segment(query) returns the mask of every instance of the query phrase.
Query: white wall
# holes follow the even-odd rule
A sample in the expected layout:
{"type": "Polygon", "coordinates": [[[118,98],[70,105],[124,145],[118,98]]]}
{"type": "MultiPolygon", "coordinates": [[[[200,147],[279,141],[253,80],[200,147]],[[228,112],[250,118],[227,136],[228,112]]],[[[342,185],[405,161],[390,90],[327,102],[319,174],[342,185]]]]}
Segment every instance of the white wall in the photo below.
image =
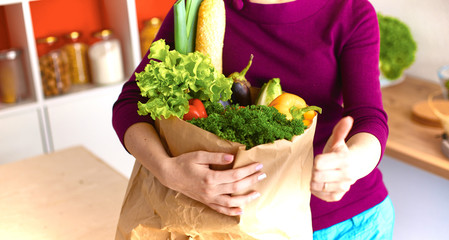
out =
{"type": "Polygon", "coordinates": [[[436,72],[439,67],[443,65],[449,64],[449,0],[370,0],[377,11],[383,14],[396,17],[408,25],[418,46],[415,63],[406,71],[407,74],[419,77],[430,81],[439,82],[436,72]]]}

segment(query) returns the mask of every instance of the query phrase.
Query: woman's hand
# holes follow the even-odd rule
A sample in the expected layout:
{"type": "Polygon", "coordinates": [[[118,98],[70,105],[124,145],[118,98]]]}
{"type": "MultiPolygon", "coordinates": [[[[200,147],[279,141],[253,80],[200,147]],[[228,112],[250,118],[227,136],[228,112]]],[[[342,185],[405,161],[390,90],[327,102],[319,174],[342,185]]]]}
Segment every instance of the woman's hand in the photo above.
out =
{"type": "Polygon", "coordinates": [[[352,117],[345,117],[339,121],[335,127],[331,136],[326,144],[322,154],[315,156],[311,184],[311,192],[317,197],[325,201],[331,202],[341,200],[345,194],[349,191],[351,186],[359,179],[367,175],[376,167],[380,157],[381,150],[379,141],[372,135],[368,133],[359,133],[354,135],[346,143],[345,140],[353,125],[353,121],[352,117]]]}
{"type": "Polygon", "coordinates": [[[219,153],[214,153],[202,151],[198,151],[184,154],[166,161],[172,161],[165,166],[165,174],[162,174],[159,180],[168,187],[182,193],[191,198],[200,201],[218,212],[228,215],[238,215],[242,214],[243,208],[246,204],[260,196],[259,192],[251,192],[243,195],[235,196],[231,196],[232,193],[240,192],[249,188],[257,182],[265,178],[265,174],[261,172],[262,165],[258,163],[254,163],[240,168],[220,171],[210,169],[211,164],[226,165],[232,163],[234,156],[229,154],[219,153]]]}
{"type": "Polygon", "coordinates": [[[260,194],[256,192],[251,192],[237,196],[231,196],[232,193],[237,193],[249,189],[252,185],[266,177],[266,175],[260,171],[262,167],[260,163],[255,163],[235,169],[220,171],[210,169],[210,165],[226,165],[233,162],[235,156],[228,154],[199,151],[183,154],[177,157],[170,157],[163,146],[158,134],[152,125],[145,123],[136,123],[129,127],[125,134],[124,139],[125,145],[129,152],[163,184],[168,187],[184,194],[189,197],[199,201],[219,212],[228,215],[241,215],[244,205],[257,198],[260,194]]]}

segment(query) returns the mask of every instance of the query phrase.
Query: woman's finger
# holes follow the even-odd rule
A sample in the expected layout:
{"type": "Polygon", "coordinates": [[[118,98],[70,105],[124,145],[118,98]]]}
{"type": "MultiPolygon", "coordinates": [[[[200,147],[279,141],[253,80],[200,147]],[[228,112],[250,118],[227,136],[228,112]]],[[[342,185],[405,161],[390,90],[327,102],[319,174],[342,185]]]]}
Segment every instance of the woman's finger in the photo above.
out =
{"type": "Polygon", "coordinates": [[[354,121],[352,117],[348,116],[341,119],[334,128],[332,134],[331,138],[332,140],[330,144],[330,148],[333,149],[337,149],[346,144],[345,140],[349,133],[352,127],[354,121]]]}
{"type": "Polygon", "coordinates": [[[234,183],[238,181],[248,177],[260,171],[263,167],[264,166],[260,163],[254,163],[241,167],[227,170],[219,171],[213,171],[213,173],[209,176],[211,181],[218,182],[221,184],[230,183],[234,183]]]}
{"type": "Polygon", "coordinates": [[[312,182],[311,185],[311,190],[315,191],[316,192],[334,193],[341,192],[348,192],[352,184],[352,182],[346,181],[343,182],[312,182]]]}
{"type": "Polygon", "coordinates": [[[240,180],[233,182],[229,183],[225,183],[217,186],[217,191],[224,194],[232,194],[247,191],[247,190],[252,188],[257,182],[261,181],[267,177],[268,176],[264,173],[258,171],[258,172],[255,173],[240,180]]]}
{"type": "Polygon", "coordinates": [[[200,164],[211,165],[226,165],[232,163],[234,160],[234,155],[225,153],[216,153],[204,151],[196,151],[198,152],[193,152],[189,154],[194,154],[197,156],[192,156],[193,159],[195,159],[196,163],[200,164]]]}
{"type": "Polygon", "coordinates": [[[348,181],[350,180],[342,170],[338,169],[331,169],[333,170],[318,171],[314,171],[312,175],[312,182],[324,183],[325,182],[333,182],[348,181]]]}
{"type": "Polygon", "coordinates": [[[235,196],[227,195],[229,194],[221,195],[216,200],[216,202],[211,203],[210,206],[221,213],[232,216],[242,214],[245,205],[246,205],[252,201],[260,197],[261,195],[260,193],[253,191],[249,193],[244,195],[235,196]]]}
{"type": "Polygon", "coordinates": [[[318,171],[331,170],[344,168],[346,163],[346,157],[344,152],[338,152],[340,153],[333,152],[317,155],[314,160],[314,171],[318,171]]]}
{"type": "Polygon", "coordinates": [[[345,194],[345,193],[349,191],[351,186],[353,183],[349,181],[344,181],[346,182],[326,182],[322,183],[318,182],[312,182],[311,185],[311,190],[312,194],[321,199],[325,201],[332,202],[341,200],[341,199],[345,194]]]}
{"type": "Polygon", "coordinates": [[[323,150],[323,153],[326,153],[338,151],[342,148],[346,148],[346,143],[345,141],[353,125],[354,120],[351,116],[347,116],[347,117],[342,118],[335,126],[332,133],[327,142],[323,150]]]}
{"type": "Polygon", "coordinates": [[[208,206],[214,210],[222,214],[230,216],[238,216],[242,214],[243,214],[243,209],[239,207],[225,207],[221,205],[215,204],[209,204],[208,206]]]}

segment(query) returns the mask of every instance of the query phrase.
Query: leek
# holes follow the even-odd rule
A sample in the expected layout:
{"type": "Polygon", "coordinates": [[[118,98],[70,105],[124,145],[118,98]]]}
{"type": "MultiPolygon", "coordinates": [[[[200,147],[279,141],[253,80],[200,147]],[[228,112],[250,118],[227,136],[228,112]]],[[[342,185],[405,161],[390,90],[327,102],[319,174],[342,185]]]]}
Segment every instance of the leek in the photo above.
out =
{"type": "Polygon", "coordinates": [[[198,10],[202,0],[179,0],[174,4],[175,28],[175,49],[179,52],[183,54],[187,54],[191,52],[194,52],[195,48],[196,26],[198,15],[198,10]]]}
{"type": "Polygon", "coordinates": [[[175,50],[183,54],[187,54],[187,37],[186,20],[185,1],[183,0],[179,0],[175,3],[174,8],[174,19],[175,25],[174,23],[175,37],[175,50]]]}

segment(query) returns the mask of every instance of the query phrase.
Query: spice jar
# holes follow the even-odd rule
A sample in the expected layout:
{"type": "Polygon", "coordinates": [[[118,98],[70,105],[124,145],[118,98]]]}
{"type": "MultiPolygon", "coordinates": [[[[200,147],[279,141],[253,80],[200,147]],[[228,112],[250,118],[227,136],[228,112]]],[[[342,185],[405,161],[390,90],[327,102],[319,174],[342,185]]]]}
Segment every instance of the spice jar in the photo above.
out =
{"type": "Polygon", "coordinates": [[[44,94],[46,96],[53,96],[62,94],[68,92],[71,86],[71,82],[70,73],[68,65],[68,60],[66,52],[62,50],[59,46],[58,38],[53,36],[37,39],[40,69],[44,94]]]}
{"type": "Polygon", "coordinates": [[[154,17],[149,20],[144,21],[144,26],[140,34],[141,52],[142,56],[146,56],[145,55],[151,45],[157,34],[161,25],[161,19],[156,17],[154,17]]]}
{"type": "Polygon", "coordinates": [[[111,30],[106,29],[95,33],[93,35],[96,41],[91,45],[89,46],[88,55],[90,65],[92,80],[93,83],[101,85],[114,83],[119,82],[124,80],[124,76],[123,63],[120,43],[119,40],[114,37],[111,30]]]}
{"type": "Polygon", "coordinates": [[[88,45],[82,42],[80,38],[81,36],[79,32],[75,31],[65,35],[66,43],[63,50],[67,53],[69,68],[71,79],[73,84],[84,84],[89,82],[90,78],[88,70],[88,64],[87,55],[88,45]]]}
{"type": "Polygon", "coordinates": [[[15,103],[21,101],[27,97],[28,91],[23,67],[22,56],[22,50],[13,48],[15,49],[1,50],[0,53],[0,101],[7,103],[15,103]]]}

